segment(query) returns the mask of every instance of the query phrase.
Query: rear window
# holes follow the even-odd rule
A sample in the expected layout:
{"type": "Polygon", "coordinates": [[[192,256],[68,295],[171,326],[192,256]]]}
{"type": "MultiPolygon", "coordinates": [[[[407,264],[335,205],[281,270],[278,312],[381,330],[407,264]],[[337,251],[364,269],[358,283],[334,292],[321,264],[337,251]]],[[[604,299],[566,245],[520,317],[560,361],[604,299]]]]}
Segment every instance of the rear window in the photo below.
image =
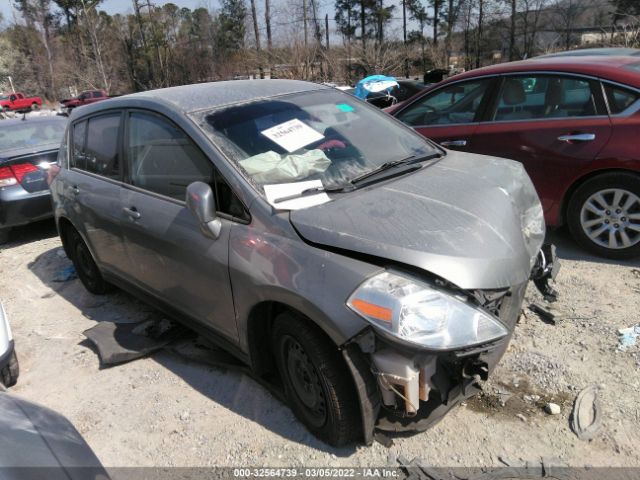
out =
{"type": "Polygon", "coordinates": [[[9,123],[6,121],[0,123],[0,152],[10,150],[25,148],[36,148],[42,145],[49,145],[54,144],[58,147],[65,132],[66,121],[61,120],[48,122],[31,122],[28,120],[9,123]]]}
{"type": "Polygon", "coordinates": [[[607,97],[609,108],[611,114],[618,114],[623,112],[637,101],[640,97],[639,93],[631,90],[609,84],[605,84],[605,90],[607,97]]]}

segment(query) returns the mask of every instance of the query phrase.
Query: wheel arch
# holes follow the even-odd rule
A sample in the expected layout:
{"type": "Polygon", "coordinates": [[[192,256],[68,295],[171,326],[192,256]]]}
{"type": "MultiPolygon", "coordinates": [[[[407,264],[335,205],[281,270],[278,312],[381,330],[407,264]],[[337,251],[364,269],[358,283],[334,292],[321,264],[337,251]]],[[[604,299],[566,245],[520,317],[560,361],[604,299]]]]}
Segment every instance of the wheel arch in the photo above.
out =
{"type": "Polygon", "coordinates": [[[560,212],[559,225],[567,225],[567,216],[568,206],[573,195],[583,184],[592,179],[604,175],[614,173],[620,173],[631,174],[635,176],[640,180],[640,172],[633,170],[622,168],[606,168],[589,172],[575,180],[568,188],[563,196],[561,203],[560,212]]]}
{"type": "Polygon", "coordinates": [[[275,363],[271,349],[270,338],[273,325],[276,317],[283,312],[290,312],[316,327],[321,333],[327,337],[338,350],[339,346],[328,332],[322,327],[321,322],[314,319],[313,315],[304,312],[288,303],[277,300],[263,300],[252,307],[249,312],[246,323],[247,344],[252,367],[257,374],[261,376],[276,373],[275,363]]]}

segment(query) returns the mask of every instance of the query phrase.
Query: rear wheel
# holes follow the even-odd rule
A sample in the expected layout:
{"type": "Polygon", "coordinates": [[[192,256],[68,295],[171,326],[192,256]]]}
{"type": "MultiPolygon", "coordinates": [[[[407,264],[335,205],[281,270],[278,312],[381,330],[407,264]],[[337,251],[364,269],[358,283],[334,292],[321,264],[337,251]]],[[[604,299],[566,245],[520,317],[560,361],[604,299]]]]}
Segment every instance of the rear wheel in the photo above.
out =
{"type": "Polygon", "coordinates": [[[640,177],[632,174],[615,172],[601,175],[588,180],[577,189],[569,201],[567,212],[567,224],[573,236],[580,245],[598,255],[614,259],[628,259],[640,255],[640,177]]]}
{"type": "Polygon", "coordinates": [[[40,106],[36,103],[35,102],[31,105],[31,109],[35,111],[39,110],[40,108],[40,106]]]}
{"type": "Polygon", "coordinates": [[[19,365],[17,357],[15,351],[11,355],[8,365],[0,371],[0,382],[7,388],[12,386],[16,384],[19,374],[19,365]]]}
{"type": "Polygon", "coordinates": [[[89,249],[81,237],[77,232],[72,231],[69,235],[72,256],[72,260],[78,276],[85,287],[89,292],[100,295],[108,292],[109,288],[109,284],[104,279],[89,249]]]}
{"type": "Polygon", "coordinates": [[[348,369],[337,348],[319,329],[300,316],[285,311],[276,318],[272,333],[272,345],[289,404],[296,415],[314,435],[333,446],[340,446],[355,441],[361,437],[361,423],[356,391],[348,369]]]}

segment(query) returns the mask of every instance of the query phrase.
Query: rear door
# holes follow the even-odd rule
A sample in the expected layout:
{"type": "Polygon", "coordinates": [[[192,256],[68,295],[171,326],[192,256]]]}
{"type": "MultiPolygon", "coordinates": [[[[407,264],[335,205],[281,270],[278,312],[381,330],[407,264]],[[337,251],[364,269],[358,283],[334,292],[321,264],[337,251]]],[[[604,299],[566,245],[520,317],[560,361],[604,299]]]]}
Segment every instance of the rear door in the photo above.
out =
{"type": "Polygon", "coordinates": [[[122,168],[120,143],[122,111],[113,111],[77,121],[71,127],[71,150],[69,170],[65,176],[64,195],[73,197],[78,208],[74,209],[77,216],[74,223],[81,228],[97,261],[102,267],[112,271],[121,276],[126,276],[129,268],[126,258],[120,225],[125,217],[122,208],[122,168]]]}
{"type": "Polygon", "coordinates": [[[162,116],[142,111],[130,111],[127,115],[125,143],[128,169],[125,210],[128,215],[123,225],[125,243],[129,262],[134,270],[136,285],[190,317],[206,325],[234,341],[238,340],[228,266],[229,234],[232,222],[223,218],[220,237],[214,240],[203,235],[193,214],[185,207],[186,186],[195,181],[202,181],[214,187],[216,178],[216,171],[212,162],[178,126],[162,116]]]}
{"type": "Polygon", "coordinates": [[[477,128],[483,112],[489,102],[493,84],[498,81],[494,78],[481,78],[447,84],[420,97],[393,115],[413,128],[419,133],[447,148],[465,151],[473,151],[473,136],[477,128]]]}
{"type": "MultiPolygon", "coordinates": [[[[556,207],[568,187],[581,172],[588,170],[591,163],[607,143],[611,135],[611,126],[598,81],[578,76],[534,73],[504,76],[493,107],[487,111],[486,121],[481,123],[475,133],[472,152],[508,158],[522,162],[537,190],[546,213],[556,207]]],[[[554,223],[556,219],[552,218],[549,222],[554,223]]]]}

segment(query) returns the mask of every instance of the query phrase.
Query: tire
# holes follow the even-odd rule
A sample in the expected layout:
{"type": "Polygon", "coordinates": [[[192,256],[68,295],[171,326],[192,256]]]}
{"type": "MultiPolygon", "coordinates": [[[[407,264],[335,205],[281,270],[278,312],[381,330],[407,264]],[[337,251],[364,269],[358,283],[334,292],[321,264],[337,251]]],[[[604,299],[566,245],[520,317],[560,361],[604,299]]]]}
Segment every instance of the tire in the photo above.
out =
{"type": "Polygon", "coordinates": [[[613,259],[629,259],[640,255],[640,177],[631,173],[613,172],[600,175],[590,179],[578,187],[570,199],[567,208],[567,225],[576,242],[590,252],[603,257],[613,259]]]}
{"type": "Polygon", "coordinates": [[[11,112],[12,111],[10,107],[6,106],[4,106],[3,109],[4,112],[7,113],[11,112]]]}
{"type": "Polygon", "coordinates": [[[36,111],[40,109],[40,107],[37,103],[33,102],[31,106],[31,110],[36,111]]]}
{"type": "Polygon", "coordinates": [[[4,369],[0,370],[0,381],[4,386],[8,388],[14,386],[17,382],[19,375],[19,365],[17,357],[15,351],[13,351],[8,364],[4,369]]]}
{"type": "Polygon", "coordinates": [[[286,312],[279,315],[275,320],[272,332],[272,348],[284,387],[286,398],[295,414],[316,437],[333,446],[342,446],[356,441],[362,438],[362,426],[357,398],[357,393],[347,366],[335,345],[321,330],[302,317],[286,312]]]}
{"type": "Polygon", "coordinates": [[[69,235],[71,250],[71,258],[78,276],[85,288],[90,292],[97,295],[101,295],[106,293],[110,290],[110,286],[104,279],[89,249],[81,237],[76,231],[72,231],[69,235]]]}
{"type": "Polygon", "coordinates": [[[0,229],[0,245],[1,245],[8,242],[9,240],[9,230],[8,228],[6,229],[0,229]]]}

